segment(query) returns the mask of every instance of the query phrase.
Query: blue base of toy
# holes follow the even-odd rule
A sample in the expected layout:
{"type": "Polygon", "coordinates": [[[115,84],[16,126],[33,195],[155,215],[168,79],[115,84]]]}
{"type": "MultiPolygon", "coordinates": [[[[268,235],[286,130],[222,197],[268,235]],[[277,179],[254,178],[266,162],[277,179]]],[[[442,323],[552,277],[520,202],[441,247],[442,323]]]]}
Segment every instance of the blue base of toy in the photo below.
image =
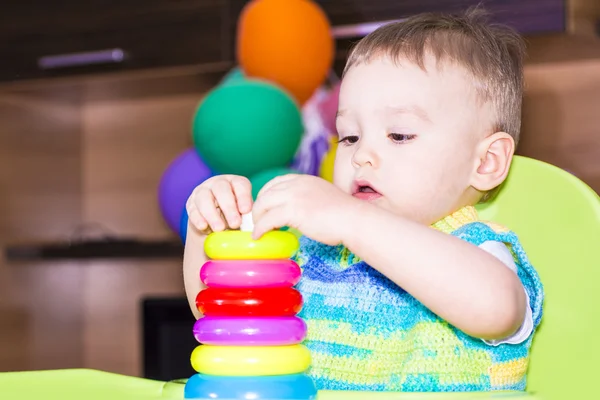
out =
{"type": "Polygon", "coordinates": [[[249,399],[256,400],[315,400],[317,396],[317,390],[311,378],[303,374],[272,376],[246,376],[242,377],[232,376],[219,376],[195,374],[187,382],[184,389],[184,398],[200,400],[216,399],[243,400],[249,399]]]}

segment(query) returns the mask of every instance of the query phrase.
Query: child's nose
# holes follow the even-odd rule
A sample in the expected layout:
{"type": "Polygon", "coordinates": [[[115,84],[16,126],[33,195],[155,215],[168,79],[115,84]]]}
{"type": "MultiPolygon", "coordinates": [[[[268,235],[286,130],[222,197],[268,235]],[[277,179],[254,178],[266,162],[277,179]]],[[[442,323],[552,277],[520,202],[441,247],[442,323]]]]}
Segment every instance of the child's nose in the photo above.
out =
{"type": "Polygon", "coordinates": [[[357,167],[362,167],[366,165],[373,167],[377,167],[378,164],[377,159],[377,155],[372,146],[365,142],[362,142],[357,146],[352,159],[352,163],[357,167]]]}

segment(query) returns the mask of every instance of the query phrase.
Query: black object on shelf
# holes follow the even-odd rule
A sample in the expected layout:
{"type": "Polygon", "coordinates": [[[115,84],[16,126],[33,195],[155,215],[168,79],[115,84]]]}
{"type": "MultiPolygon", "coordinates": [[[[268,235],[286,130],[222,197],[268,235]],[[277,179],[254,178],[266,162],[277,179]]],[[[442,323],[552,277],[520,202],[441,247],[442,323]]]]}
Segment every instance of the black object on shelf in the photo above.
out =
{"type": "Polygon", "coordinates": [[[199,344],[193,336],[193,328],[195,321],[186,298],[146,298],[141,301],[141,317],[143,378],[165,381],[189,378],[196,373],[191,366],[190,357],[192,352],[199,344]]]}
{"type": "Polygon", "coordinates": [[[182,258],[184,249],[181,241],[146,241],[124,238],[113,238],[109,237],[96,240],[86,240],[70,243],[31,244],[7,246],[5,250],[5,257],[7,261],[26,261],[72,259],[105,259],[128,258],[154,259],[159,258],[182,258]]]}

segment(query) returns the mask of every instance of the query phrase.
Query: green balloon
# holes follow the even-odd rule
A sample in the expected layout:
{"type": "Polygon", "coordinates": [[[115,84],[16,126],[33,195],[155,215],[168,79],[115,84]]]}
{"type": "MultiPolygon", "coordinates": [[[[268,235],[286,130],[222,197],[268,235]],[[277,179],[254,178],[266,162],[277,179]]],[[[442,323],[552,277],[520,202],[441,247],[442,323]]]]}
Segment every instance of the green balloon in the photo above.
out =
{"type": "Polygon", "coordinates": [[[220,83],[220,85],[224,85],[237,82],[246,79],[245,75],[242,69],[238,67],[234,67],[236,68],[231,69],[223,78],[220,83]]]}
{"type": "Polygon", "coordinates": [[[298,174],[299,172],[289,168],[276,168],[263,171],[251,177],[250,181],[252,185],[252,195],[254,200],[256,200],[258,194],[264,185],[275,177],[288,174],[298,174]]]}
{"type": "Polygon", "coordinates": [[[212,90],[198,107],[193,122],[193,139],[194,145],[202,159],[214,172],[222,174],[235,174],[250,177],[263,170],[286,167],[290,164],[300,144],[304,129],[301,112],[297,104],[286,92],[274,85],[264,81],[249,79],[234,79],[225,85],[221,85],[212,90]]]}

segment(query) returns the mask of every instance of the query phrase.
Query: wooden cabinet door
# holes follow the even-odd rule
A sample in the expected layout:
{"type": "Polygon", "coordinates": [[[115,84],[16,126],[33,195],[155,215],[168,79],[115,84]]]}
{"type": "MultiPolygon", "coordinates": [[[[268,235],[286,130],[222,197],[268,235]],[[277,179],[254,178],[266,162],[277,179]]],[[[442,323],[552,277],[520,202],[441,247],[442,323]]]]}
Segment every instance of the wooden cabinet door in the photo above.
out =
{"type": "Polygon", "coordinates": [[[223,61],[228,52],[229,42],[223,29],[223,22],[227,17],[228,0],[43,0],[24,1],[4,0],[0,15],[0,80],[16,80],[86,73],[210,63],[223,61]]]}

